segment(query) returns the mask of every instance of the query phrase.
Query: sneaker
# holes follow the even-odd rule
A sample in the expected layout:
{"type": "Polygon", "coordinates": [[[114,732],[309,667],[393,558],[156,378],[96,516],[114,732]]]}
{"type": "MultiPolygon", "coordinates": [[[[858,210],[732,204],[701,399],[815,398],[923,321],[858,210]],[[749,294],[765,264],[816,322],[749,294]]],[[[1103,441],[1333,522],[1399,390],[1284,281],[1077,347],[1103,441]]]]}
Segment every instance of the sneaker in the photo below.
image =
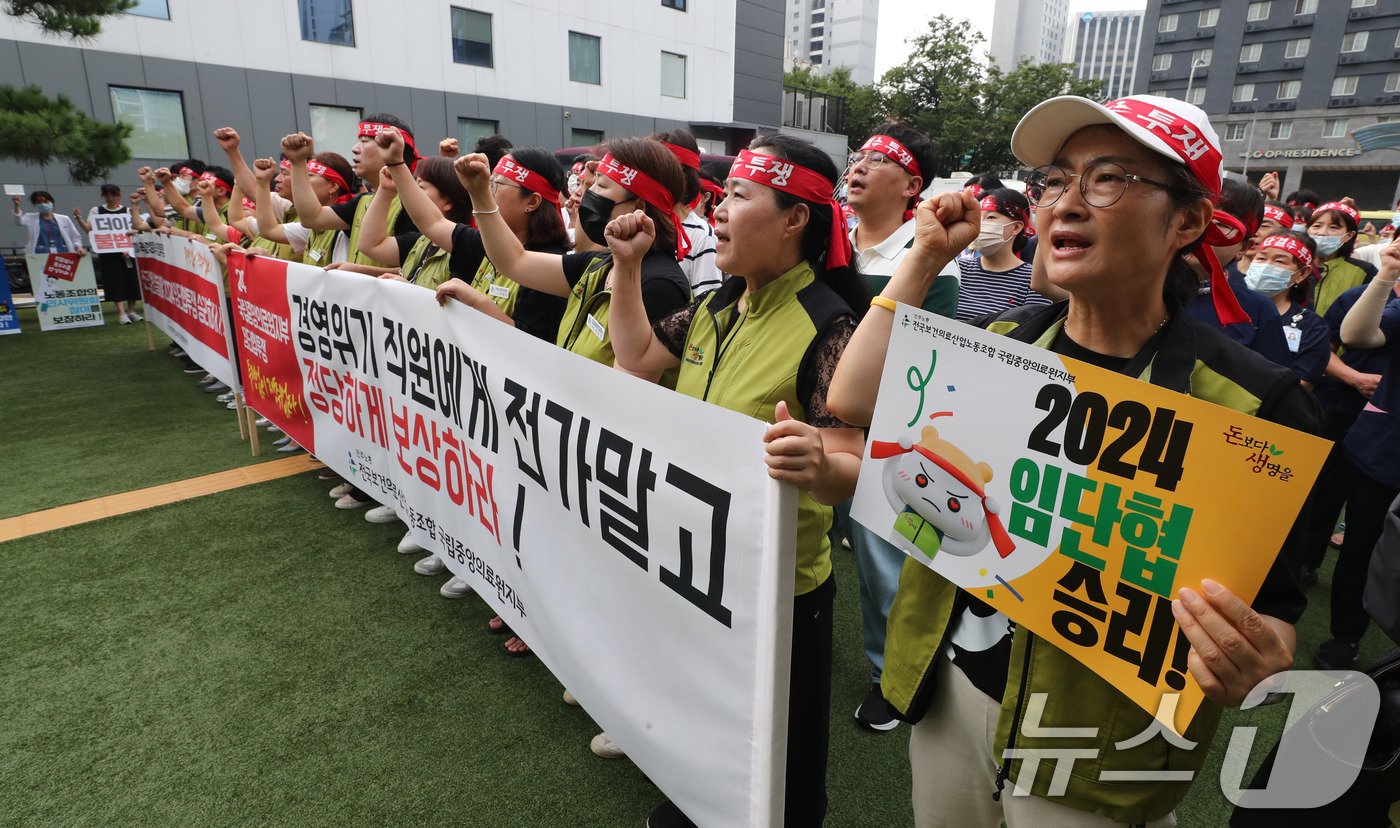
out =
{"type": "Polygon", "coordinates": [[[409,554],[425,552],[426,550],[415,542],[412,537],[411,532],[406,533],[397,546],[397,550],[399,554],[409,554]]]}
{"type": "Polygon", "coordinates": [[[172,356],[176,355],[180,350],[177,344],[172,342],[167,346],[167,350],[172,356]]]}
{"type": "Polygon", "coordinates": [[[567,705],[578,707],[579,703],[570,690],[566,688],[563,692],[562,699],[567,705]]]}
{"type": "Polygon", "coordinates": [[[132,320],[129,315],[125,313],[121,313],[118,318],[119,324],[123,325],[127,325],[132,324],[132,320]]]}
{"type": "Polygon", "coordinates": [[[272,424],[269,424],[266,429],[268,433],[273,434],[280,434],[285,432],[277,426],[272,424]]]}
{"type": "Polygon", "coordinates": [[[369,522],[379,524],[390,523],[399,519],[395,510],[391,506],[381,505],[368,510],[365,515],[365,519],[369,522]]]}
{"type": "Polygon", "coordinates": [[[216,402],[225,403],[232,402],[234,399],[234,393],[230,390],[220,394],[216,398],[216,402]]]}
{"type": "Polygon", "coordinates": [[[288,444],[291,442],[291,438],[288,436],[284,436],[274,441],[273,441],[272,445],[279,448],[288,444]]]}
{"type": "Polygon", "coordinates": [[[441,574],[446,568],[442,559],[434,555],[430,555],[418,561],[414,566],[415,573],[427,576],[432,576],[441,574]]]}
{"type": "Polygon", "coordinates": [[[882,694],[880,683],[873,683],[869,692],[855,711],[854,716],[858,725],[871,730],[882,732],[894,729],[900,723],[882,694]]]}
{"type": "Polygon", "coordinates": [[[351,494],[346,494],[335,501],[335,507],[344,510],[352,510],[362,508],[368,505],[370,501],[362,501],[355,499],[351,494]]]}
{"type": "Polygon", "coordinates": [[[317,472],[316,479],[323,481],[330,481],[340,479],[339,474],[333,470],[327,467],[317,472]]]}
{"type": "Polygon", "coordinates": [[[218,382],[217,378],[210,376],[206,376],[198,381],[198,385],[202,388],[207,388],[217,383],[218,382]]]}
{"type": "Polygon", "coordinates": [[[1318,668],[1330,670],[1349,670],[1354,666],[1359,650],[1359,644],[1354,644],[1335,638],[1331,638],[1319,646],[1313,658],[1318,668]]]}
{"type": "Polygon", "coordinates": [[[231,392],[231,388],[222,382],[215,382],[215,383],[204,387],[204,391],[208,393],[223,394],[231,392]]]}
{"type": "Polygon", "coordinates": [[[236,411],[238,407],[238,404],[236,400],[231,399],[224,405],[227,409],[232,411],[236,411]]]}
{"type": "Polygon", "coordinates": [[[144,317],[136,312],[131,310],[127,315],[130,320],[134,322],[143,321],[144,317]]]}
{"type": "Polygon", "coordinates": [[[331,489],[328,494],[333,499],[338,499],[348,495],[353,491],[354,487],[351,483],[345,482],[331,489]]]}
{"type": "Polygon", "coordinates": [[[172,344],[170,353],[178,359],[184,359],[188,356],[185,351],[176,345],[172,344]]]}
{"type": "Polygon", "coordinates": [[[1311,569],[1305,566],[1300,569],[1299,579],[1301,586],[1306,589],[1316,585],[1318,582],[1318,573],[1316,569],[1311,569]]]}
{"type": "Polygon", "coordinates": [[[439,591],[442,597],[450,599],[458,599],[472,593],[472,589],[464,579],[454,577],[443,584],[439,591]]]}
{"type": "Polygon", "coordinates": [[[668,800],[649,814],[646,822],[647,828],[697,828],[693,822],[681,812],[679,808],[668,800]]]}
{"type": "Polygon", "coordinates": [[[197,364],[185,357],[182,373],[193,374],[203,373],[204,369],[197,364]]]}
{"type": "Polygon", "coordinates": [[[304,450],[300,445],[294,442],[289,442],[289,443],[277,449],[277,453],[289,454],[299,452],[304,450]]]}
{"type": "Polygon", "coordinates": [[[609,736],[605,731],[596,735],[590,742],[589,748],[593,753],[601,758],[609,759],[626,758],[626,753],[609,736]]]}
{"type": "Polygon", "coordinates": [[[260,427],[266,428],[272,426],[271,421],[266,418],[259,416],[255,421],[255,426],[260,427]]]}

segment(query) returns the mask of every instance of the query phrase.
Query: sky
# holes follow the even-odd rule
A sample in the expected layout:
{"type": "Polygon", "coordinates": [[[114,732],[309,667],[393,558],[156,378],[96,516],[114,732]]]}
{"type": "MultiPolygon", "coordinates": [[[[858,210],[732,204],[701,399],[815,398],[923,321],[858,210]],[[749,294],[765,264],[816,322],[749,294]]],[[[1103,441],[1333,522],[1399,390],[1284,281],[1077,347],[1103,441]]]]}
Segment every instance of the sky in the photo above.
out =
{"type": "MultiPolygon", "coordinates": [[[[889,69],[904,63],[910,48],[903,42],[906,38],[923,31],[929,19],[943,13],[953,19],[968,19],[971,28],[979,30],[984,38],[984,44],[989,43],[992,26],[994,1],[970,2],[963,0],[880,0],[879,23],[875,68],[877,78],[889,69]]],[[[1145,8],[1146,0],[1071,0],[1067,17],[1072,20],[1079,13],[1086,11],[1103,11],[1145,8]]]]}

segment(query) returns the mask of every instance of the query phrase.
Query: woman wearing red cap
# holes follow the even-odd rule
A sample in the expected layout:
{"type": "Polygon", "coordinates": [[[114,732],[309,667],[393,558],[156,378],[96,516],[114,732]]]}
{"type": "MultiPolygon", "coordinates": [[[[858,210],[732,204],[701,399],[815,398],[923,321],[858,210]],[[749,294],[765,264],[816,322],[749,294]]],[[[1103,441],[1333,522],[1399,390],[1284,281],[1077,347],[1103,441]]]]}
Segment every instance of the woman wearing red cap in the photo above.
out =
{"type": "MultiPolygon", "coordinates": [[[[901,716],[913,722],[910,745],[916,825],[1169,824],[1190,782],[1162,781],[1161,771],[1200,769],[1224,706],[1238,706],[1260,681],[1291,666],[1295,639],[1293,625],[1306,603],[1289,566],[1276,560],[1252,606],[1213,580],[1182,587],[1172,613],[1192,645],[1187,666],[1208,697],[1184,733],[1187,742],[1133,741],[1155,718],[1071,655],[1000,616],[926,566],[907,561],[889,622],[882,690],[901,716]],[[1096,748],[1093,774],[1075,768],[1067,783],[1047,768],[1017,761],[1009,750],[1056,751],[1066,741],[1026,726],[1038,722],[1092,729],[1096,748]],[[952,641],[994,641],[981,658],[962,659],[952,641]],[[1106,770],[1158,774],[1133,781],[1101,781],[1106,770]],[[1032,794],[1012,796],[1007,783],[1032,794]]],[[[1220,192],[1222,153],[1204,112],[1179,100],[1139,95],[1101,105],[1083,98],[1061,97],[1040,104],[1023,118],[1013,135],[1012,150],[1037,172],[1037,230],[1049,280],[1070,297],[1051,306],[1014,308],[985,324],[992,331],[1292,427],[1316,431],[1317,405],[1290,372],[1187,317],[1180,309],[1196,295],[1199,278],[1182,254],[1189,252],[1207,267],[1222,323],[1243,318],[1210,246],[1225,243],[1212,228],[1212,201],[1220,192]]],[[[862,323],[842,360],[830,390],[830,408],[849,422],[869,423],[893,320],[894,300],[916,305],[934,274],[981,230],[978,206],[970,194],[947,193],[920,206],[915,247],[862,323]]]]}
{"type": "MultiPolygon", "coordinates": [[[[639,262],[655,240],[654,222],[633,212],[609,223],[605,236],[617,262],[612,328],[619,366],[640,374],[679,369],[676,391],[773,423],[765,438],[770,476],[796,484],[800,490],[788,730],[785,824],[794,828],[821,824],[826,811],[825,781],[830,703],[833,584],[828,538],[833,506],[853,494],[863,439],[860,431],[849,427],[826,410],[826,387],[856,321],[852,306],[868,295],[850,263],[851,250],[839,205],[832,197],[840,175],[828,157],[809,143],[790,136],[762,136],[734,162],[726,186],[727,196],[716,212],[717,264],[731,279],[685,309],[653,323],[645,312],[639,262]]],[[[673,804],[667,802],[648,817],[649,828],[693,825],[673,804]]]]}

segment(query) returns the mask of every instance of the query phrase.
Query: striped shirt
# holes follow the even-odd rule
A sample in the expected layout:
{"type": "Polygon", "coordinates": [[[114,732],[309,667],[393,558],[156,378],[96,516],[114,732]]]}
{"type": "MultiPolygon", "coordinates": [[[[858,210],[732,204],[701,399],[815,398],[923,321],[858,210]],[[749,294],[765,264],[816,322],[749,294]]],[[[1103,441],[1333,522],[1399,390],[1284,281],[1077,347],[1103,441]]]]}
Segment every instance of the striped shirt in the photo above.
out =
{"type": "Polygon", "coordinates": [[[1031,289],[1032,266],[1031,262],[1021,262],[1010,270],[999,272],[986,270],[983,266],[981,257],[959,256],[956,261],[961,273],[958,295],[957,318],[961,321],[968,321],[984,315],[998,313],[1023,305],[1050,305],[1050,301],[1031,289]]]}
{"type": "Polygon", "coordinates": [[[679,264],[690,283],[693,297],[697,297],[719,287],[723,283],[724,275],[717,267],[715,263],[716,234],[712,226],[698,212],[692,212],[681,222],[690,242],[690,249],[685,257],[679,264]]]}

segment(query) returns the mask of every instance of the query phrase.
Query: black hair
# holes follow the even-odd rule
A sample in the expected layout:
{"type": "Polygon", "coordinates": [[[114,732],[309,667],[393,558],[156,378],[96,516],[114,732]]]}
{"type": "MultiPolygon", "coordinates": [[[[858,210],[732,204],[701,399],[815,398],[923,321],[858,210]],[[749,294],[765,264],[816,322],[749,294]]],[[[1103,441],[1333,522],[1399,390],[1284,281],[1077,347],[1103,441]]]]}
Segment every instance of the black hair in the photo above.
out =
{"type": "MultiPolygon", "coordinates": [[[[870,295],[854,261],[843,267],[828,267],[825,261],[833,226],[832,208],[830,204],[808,201],[779,190],[772,190],[780,207],[786,209],[801,203],[808,205],[810,216],[801,241],[801,252],[821,280],[852,308],[857,318],[862,317],[868,307],[870,295]]],[[[830,182],[834,191],[840,179],[840,172],[827,154],[802,138],[779,134],[769,134],[756,137],[750,145],[751,150],[767,148],[776,156],[816,172],[830,182]]]]}
{"type": "Polygon", "coordinates": [[[485,154],[489,160],[490,166],[494,169],[495,165],[512,150],[513,146],[512,142],[501,134],[493,134],[478,139],[473,152],[485,154]]]}
{"type": "Polygon", "coordinates": [[[172,174],[178,176],[182,168],[188,168],[196,179],[206,171],[207,167],[206,163],[197,159],[190,158],[176,162],[168,167],[172,174]]]}
{"type": "Polygon", "coordinates": [[[37,205],[40,199],[46,199],[50,203],[54,203],[55,201],[53,197],[48,191],[40,190],[35,190],[30,194],[29,199],[32,205],[37,205]]]}
{"type": "MultiPolygon", "coordinates": [[[[568,236],[560,210],[553,204],[546,200],[535,210],[529,214],[526,236],[522,245],[528,249],[556,251],[569,248],[568,236]]],[[[514,147],[508,154],[515,163],[544,177],[551,187],[561,194],[567,185],[566,177],[551,153],[543,149],[532,147],[514,147]]]]}
{"type": "Polygon", "coordinates": [[[984,172],[974,176],[964,183],[963,189],[975,186],[979,187],[984,193],[993,190],[1003,188],[1005,185],[995,173],[989,172],[984,172]]]}
{"type": "Polygon", "coordinates": [[[105,197],[110,195],[118,198],[121,194],[121,190],[119,186],[109,183],[104,183],[100,188],[100,194],[105,197]]]}
{"type": "Polygon", "coordinates": [[[1222,182],[1222,192],[1217,204],[1218,209],[1238,219],[1248,227],[1252,225],[1256,230],[1263,221],[1265,198],[1255,185],[1232,179],[1227,179],[1222,182]]]}
{"type": "Polygon", "coordinates": [[[982,199],[992,198],[997,206],[997,211],[1023,223],[1023,228],[1013,241],[1012,249],[1018,256],[1025,246],[1029,238],[1027,234],[1032,225],[1029,200],[1022,194],[1012,188],[1002,187],[983,194],[982,199]]]}
{"type": "MultiPolygon", "coordinates": [[[[876,135],[886,135],[899,141],[913,156],[921,172],[920,179],[920,192],[930,184],[932,171],[937,163],[937,147],[934,141],[924,133],[906,124],[893,121],[886,121],[875,128],[869,137],[876,135]]],[[[916,209],[921,194],[916,194],[909,199],[906,209],[916,209]]],[[[998,180],[997,187],[1002,186],[998,180]]]]}
{"type": "Polygon", "coordinates": [[[360,123],[379,123],[394,127],[405,134],[404,160],[410,164],[423,157],[414,147],[409,144],[408,140],[416,140],[411,128],[406,122],[395,116],[384,112],[364,116],[360,119],[360,123]]]}
{"type": "Polygon", "coordinates": [[[1294,217],[1296,223],[1300,223],[1306,226],[1312,223],[1313,210],[1303,205],[1287,205],[1286,208],[1294,217]]]}
{"type": "Polygon", "coordinates": [[[204,171],[211,174],[220,181],[227,185],[230,193],[235,185],[235,179],[233,173],[225,167],[213,165],[208,165],[204,171]]]}
{"type": "Polygon", "coordinates": [[[1352,216],[1342,210],[1330,209],[1328,210],[1320,210],[1312,213],[1307,223],[1309,226],[1323,215],[1328,214],[1335,216],[1352,235],[1351,239],[1341,245],[1337,252],[1330,258],[1343,259],[1350,257],[1355,247],[1358,237],[1358,223],[1352,216]]]}
{"type": "MultiPolygon", "coordinates": [[[[718,187],[722,190],[724,186],[724,182],[712,173],[702,167],[698,174],[703,181],[708,182],[718,187]]],[[[712,219],[714,212],[718,205],[718,202],[723,200],[722,194],[718,199],[711,197],[705,204],[704,215],[707,220],[712,219]]]]}
{"type": "Polygon", "coordinates": [[[1285,203],[1291,205],[1313,205],[1314,207],[1322,203],[1320,196],[1315,191],[1304,189],[1299,189],[1288,194],[1285,199],[1285,203]]]}
{"type": "Polygon", "coordinates": [[[472,205],[470,196],[455,173],[453,160],[439,156],[428,156],[419,160],[415,173],[418,178],[431,184],[446,198],[450,206],[444,214],[447,219],[459,224],[465,224],[470,221],[472,214],[472,205]]]}
{"type": "MultiPolygon", "coordinates": [[[[1295,304],[1304,304],[1311,295],[1311,287],[1315,277],[1315,268],[1309,272],[1304,280],[1290,287],[1287,294],[1288,299],[1295,304]]],[[[1313,256],[1316,263],[1316,242],[1306,233],[1284,229],[1270,234],[1267,238],[1281,236],[1296,240],[1307,248],[1313,256]]]]}
{"type": "MultiPolygon", "coordinates": [[[[1179,250],[1171,260],[1163,287],[1163,299],[1170,312],[1176,312],[1193,300],[1200,292],[1201,278],[1194,266],[1183,255],[1200,241],[1199,237],[1179,250]]],[[[1195,207],[1203,199],[1214,200],[1213,196],[1184,164],[1162,161],[1165,168],[1164,183],[1169,184],[1166,189],[1175,211],[1181,211],[1195,207]]],[[[1201,233],[1203,238],[1207,228],[1203,227],[1201,233]]]]}
{"type": "MultiPolygon", "coordinates": [[[[672,144],[699,154],[699,148],[695,138],[688,130],[678,128],[669,131],[653,134],[651,138],[660,142],[672,144]]],[[[685,179],[685,187],[683,193],[676,193],[678,203],[689,204],[696,198],[700,191],[700,180],[698,171],[682,164],[682,172],[685,179]]]]}
{"type": "Polygon", "coordinates": [[[346,183],[347,188],[344,195],[353,196],[359,191],[360,183],[353,171],[353,165],[343,156],[334,152],[321,152],[314,155],[315,159],[341,176],[346,183]]]}

